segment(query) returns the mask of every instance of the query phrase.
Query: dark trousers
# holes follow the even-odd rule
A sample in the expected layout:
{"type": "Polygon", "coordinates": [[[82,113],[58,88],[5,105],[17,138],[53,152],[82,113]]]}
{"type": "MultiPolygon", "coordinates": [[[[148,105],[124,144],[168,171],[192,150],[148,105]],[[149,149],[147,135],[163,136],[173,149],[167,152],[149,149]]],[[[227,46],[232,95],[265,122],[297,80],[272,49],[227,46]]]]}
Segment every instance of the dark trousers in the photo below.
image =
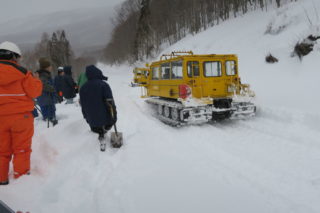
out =
{"type": "Polygon", "coordinates": [[[51,120],[55,120],[56,118],[55,110],[56,111],[55,105],[47,105],[45,106],[40,106],[43,117],[43,120],[47,120],[47,119],[51,120]]]}
{"type": "Polygon", "coordinates": [[[100,137],[104,137],[104,134],[108,131],[110,130],[113,125],[104,125],[106,126],[98,127],[94,127],[90,126],[92,132],[94,132],[100,135],[98,136],[100,137]]]}

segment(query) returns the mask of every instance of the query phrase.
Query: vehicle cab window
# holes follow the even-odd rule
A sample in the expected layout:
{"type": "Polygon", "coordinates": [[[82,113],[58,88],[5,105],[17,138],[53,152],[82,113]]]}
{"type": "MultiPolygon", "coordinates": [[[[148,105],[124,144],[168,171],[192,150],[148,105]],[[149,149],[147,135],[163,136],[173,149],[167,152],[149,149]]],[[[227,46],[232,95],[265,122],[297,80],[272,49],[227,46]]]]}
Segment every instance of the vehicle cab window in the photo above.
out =
{"type": "Polygon", "coordinates": [[[170,67],[170,63],[165,63],[161,65],[161,78],[164,79],[170,79],[170,72],[171,68],[170,67]]]}
{"type": "Polygon", "coordinates": [[[159,70],[160,72],[159,67],[153,67],[152,70],[152,79],[155,80],[159,80],[160,74],[159,70]]]}
{"type": "Polygon", "coordinates": [[[221,62],[219,61],[208,61],[203,63],[204,69],[204,76],[207,77],[217,77],[222,76],[221,66],[221,62]]]}
{"type": "Polygon", "coordinates": [[[187,64],[187,71],[188,77],[198,76],[200,75],[199,68],[199,62],[197,61],[188,61],[187,64]]]}
{"type": "Polygon", "coordinates": [[[182,61],[175,61],[177,62],[172,62],[171,65],[172,69],[171,78],[174,79],[181,79],[183,78],[183,74],[182,61]]]}
{"type": "Polygon", "coordinates": [[[227,61],[225,62],[226,70],[226,75],[230,76],[235,75],[236,75],[237,72],[236,67],[236,62],[234,61],[227,61]]]}

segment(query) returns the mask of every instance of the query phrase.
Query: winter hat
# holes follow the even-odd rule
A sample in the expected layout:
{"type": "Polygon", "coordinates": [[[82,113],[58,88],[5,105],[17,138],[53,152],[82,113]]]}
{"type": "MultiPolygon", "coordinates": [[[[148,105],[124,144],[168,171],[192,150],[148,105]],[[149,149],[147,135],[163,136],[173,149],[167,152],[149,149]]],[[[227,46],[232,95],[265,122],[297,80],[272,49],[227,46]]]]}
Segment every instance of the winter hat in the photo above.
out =
{"type": "Polygon", "coordinates": [[[51,66],[51,63],[47,58],[43,57],[39,59],[39,65],[40,69],[45,69],[51,66]]]}
{"type": "Polygon", "coordinates": [[[64,72],[64,68],[62,67],[58,67],[57,71],[59,72],[57,73],[61,73],[64,72]]]}

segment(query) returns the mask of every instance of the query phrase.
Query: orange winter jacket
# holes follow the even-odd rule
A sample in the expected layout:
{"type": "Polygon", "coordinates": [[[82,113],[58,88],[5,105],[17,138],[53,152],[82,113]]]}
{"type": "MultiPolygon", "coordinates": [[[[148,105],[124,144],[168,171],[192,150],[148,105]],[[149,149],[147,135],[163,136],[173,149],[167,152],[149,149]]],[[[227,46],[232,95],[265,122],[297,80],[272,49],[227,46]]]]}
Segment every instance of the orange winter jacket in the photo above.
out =
{"type": "Polygon", "coordinates": [[[42,91],[42,84],[40,80],[32,76],[31,72],[20,66],[14,61],[0,60],[0,115],[7,115],[21,113],[30,112],[34,110],[34,103],[33,99],[41,95],[42,91]]]}

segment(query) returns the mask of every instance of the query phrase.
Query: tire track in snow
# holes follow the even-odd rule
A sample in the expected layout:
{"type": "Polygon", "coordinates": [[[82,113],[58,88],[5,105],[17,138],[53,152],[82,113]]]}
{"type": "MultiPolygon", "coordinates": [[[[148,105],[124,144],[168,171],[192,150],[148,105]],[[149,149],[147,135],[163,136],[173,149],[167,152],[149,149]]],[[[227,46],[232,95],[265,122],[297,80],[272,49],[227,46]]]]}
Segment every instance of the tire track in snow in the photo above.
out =
{"type": "MultiPolygon", "coordinates": [[[[214,124],[213,127],[219,129],[221,134],[218,138],[228,138],[220,143],[211,143],[206,140],[202,140],[206,145],[211,146],[211,150],[219,148],[221,158],[235,158],[232,160],[225,160],[217,159],[223,168],[228,168],[232,172],[239,175],[243,179],[251,183],[261,191],[265,191],[272,200],[277,201],[272,197],[277,197],[282,200],[290,206],[295,206],[297,208],[289,210],[295,212],[317,212],[320,208],[311,208],[320,195],[319,190],[315,190],[311,183],[311,178],[313,173],[320,175],[316,167],[312,167],[308,170],[303,171],[308,173],[308,175],[299,175],[299,171],[286,171],[281,174],[276,173],[282,167],[277,168],[272,165],[268,168],[264,168],[264,164],[260,164],[259,159],[252,158],[247,156],[244,148],[238,147],[236,141],[230,145],[228,139],[230,134],[234,134],[239,137],[241,146],[254,150],[253,143],[258,143],[268,148],[269,145],[274,146],[282,146],[287,148],[289,153],[281,153],[285,155],[284,159],[278,159],[279,161],[284,160],[295,160],[294,157],[299,157],[299,155],[304,157],[305,165],[310,167],[309,164],[314,164],[317,160],[319,165],[319,148],[316,143],[319,134],[314,134],[311,138],[313,144],[310,148],[310,142],[308,138],[305,142],[303,138],[304,125],[299,126],[303,128],[302,132],[293,132],[300,140],[291,140],[296,137],[285,135],[289,132],[283,132],[283,126],[287,123],[283,120],[264,118],[263,116],[250,120],[225,122],[214,124]],[[274,186],[263,184],[263,180],[266,176],[274,186]],[[296,193],[292,189],[300,189],[300,193],[296,193]],[[249,137],[247,140],[243,137],[243,133],[249,137]],[[256,141],[252,139],[253,136],[261,141],[256,141]],[[283,192],[276,188],[283,188],[283,192]],[[290,196],[294,193],[298,197],[290,196]],[[247,164],[251,167],[245,168],[247,164]],[[285,185],[283,181],[289,182],[285,185]],[[262,180],[258,180],[261,173],[260,177],[262,180]],[[218,147],[214,145],[219,145],[218,147]]],[[[293,131],[299,123],[293,115],[293,131]]],[[[289,163],[285,165],[292,168],[286,168],[295,170],[295,165],[289,163]]],[[[269,158],[280,156],[278,155],[272,155],[272,151],[269,158]]],[[[304,168],[300,165],[299,169],[304,168]]],[[[280,117],[281,115],[276,115],[280,117]]]]}

